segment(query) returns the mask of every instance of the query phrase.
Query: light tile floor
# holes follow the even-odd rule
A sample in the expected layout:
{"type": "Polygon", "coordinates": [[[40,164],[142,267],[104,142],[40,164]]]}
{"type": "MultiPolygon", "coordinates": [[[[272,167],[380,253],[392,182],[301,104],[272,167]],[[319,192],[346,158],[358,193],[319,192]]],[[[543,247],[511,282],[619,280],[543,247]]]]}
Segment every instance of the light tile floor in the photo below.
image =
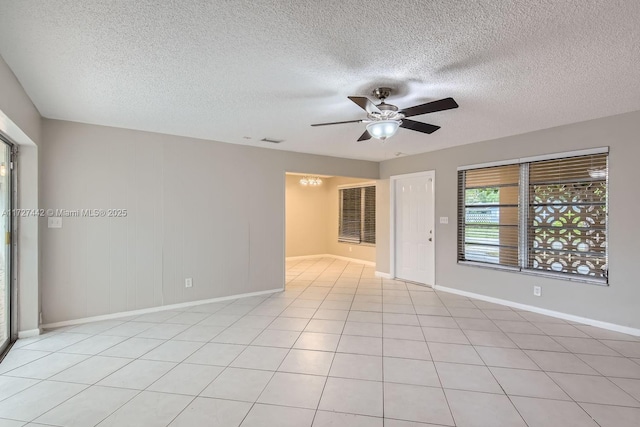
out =
{"type": "Polygon", "coordinates": [[[444,293],[402,282],[375,278],[373,268],[328,258],[287,263],[287,291],[263,297],[254,297],[77,326],[50,331],[40,337],[18,341],[0,367],[0,427],[29,425],[78,426],[152,426],[403,427],[449,426],[472,427],[640,427],[640,338],[634,337],[444,293]]]}

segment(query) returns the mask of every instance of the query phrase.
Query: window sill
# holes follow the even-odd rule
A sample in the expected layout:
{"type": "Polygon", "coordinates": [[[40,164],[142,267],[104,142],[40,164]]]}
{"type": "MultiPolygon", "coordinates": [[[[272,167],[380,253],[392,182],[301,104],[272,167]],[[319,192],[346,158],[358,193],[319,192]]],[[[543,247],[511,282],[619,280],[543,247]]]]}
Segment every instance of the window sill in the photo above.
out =
{"type": "Polygon", "coordinates": [[[575,276],[566,274],[532,270],[528,269],[522,269],[518,267],[513,267],[498,265],[494,265],[471,261],[458,261],[457,263],[461,265],[496,270],[518,273],[526,275],[542,277],[559,280],[563,280],[600,286],[609,286],[608,279],[602,279],[579,276],[575,276]]]}
{"type": "Polygon", "coordinates": [[[341,244],[350,245],[354,245],[368,247],[376,247],[376,244],[360,242],[352,242],[339,240],[338,243],[341,244]]]}

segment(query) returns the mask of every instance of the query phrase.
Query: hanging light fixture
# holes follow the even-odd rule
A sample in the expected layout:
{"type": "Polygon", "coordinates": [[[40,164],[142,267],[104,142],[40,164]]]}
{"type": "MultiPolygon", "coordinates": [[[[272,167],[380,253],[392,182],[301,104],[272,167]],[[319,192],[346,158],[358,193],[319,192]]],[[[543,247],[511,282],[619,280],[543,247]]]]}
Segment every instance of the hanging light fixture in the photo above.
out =
{"type": "Polygon", "coordinates": [[[323,181],[320,177],[316,176],[315,177],[311,176],[305,176],[299,180],[300,184],[304,186],[317,186],[321,185],[323,181]]]}
{"type": "Polygon", "coordinates": [[[366,125],[366,129],[371,136],[377,139],[384,140],[394,135],[398,129],[401,122],[397,120],[380,120],[378,121],[374,121],[366,125]]]}

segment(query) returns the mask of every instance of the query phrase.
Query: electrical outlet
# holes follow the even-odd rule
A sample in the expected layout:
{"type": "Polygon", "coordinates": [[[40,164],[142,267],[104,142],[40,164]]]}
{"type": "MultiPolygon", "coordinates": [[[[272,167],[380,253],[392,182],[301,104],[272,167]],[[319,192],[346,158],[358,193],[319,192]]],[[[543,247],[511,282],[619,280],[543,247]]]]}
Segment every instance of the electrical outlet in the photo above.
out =
{"type": "Polygon", "coordinates": [[[541,287],[539,286],[534,286],[533,291],[534,296],[536,296],[540,297],[541,295],[541,287]]]}
{"type": "Polygon", "coordinates": [[[62,228],[62,217],[48,217],[48,228],[62,228]]]}
{"type": "Polygon", "coordinates": [[[447,217],[440,217],[440,224],[448,224],[448,222],[449,218],[447,217]]]}
{"type": "Polygon", "coordinates": [[[352,248],[353,247],[349,246],[349,252],[352,252],[352,248]]]}
{"type": "Polygon", "coordinates": [[[191,288],[193,285],[193,279],[191,278],[186,278],[185,281],[185,288],[191,288]]]}

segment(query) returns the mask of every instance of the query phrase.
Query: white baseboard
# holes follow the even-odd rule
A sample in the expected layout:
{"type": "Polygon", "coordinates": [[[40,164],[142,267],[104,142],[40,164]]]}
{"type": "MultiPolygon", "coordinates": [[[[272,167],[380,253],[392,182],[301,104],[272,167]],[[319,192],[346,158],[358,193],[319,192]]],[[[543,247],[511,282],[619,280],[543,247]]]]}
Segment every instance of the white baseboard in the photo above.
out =
{"type": "Polygon", "coordinates": [[[377,271],[375,271],[375,277],[385,278],[388,279],[392,279],[392,276],[388,273],[381,272],[377,271]]]}
{"type": "Polygon", "coordinates": [[[292,261],[312,259],[325,258],[332,258],[361,264],[375,267],[376,263],[375,262],[352,258],[337,255],[329,254],[318,254],[314,255],[310,255],[290,257],[286,257],[286,261],[292,261]]]}
{"type": "Polygon", "coordinates": [[[349,261],[350,262],[362,264],[368,266],[370,266],[375,267],[376,263],[371,261],[367,261],[359,259],[341,256],[335,255],[328,255],[339,260],[349,261]]]}
{"type": "MultiPolygon", "coordinates": [[[[55,328],[75,325],[98,321],[109,320],[138,315],[190,307],[235,299],[272,294],[278,292],[282,292],[284,288],[248,293],[234,295],[203,300],[167,305],[142,309],[83,318],[45,324],[40,327],[44,329],[55,328]]],[[[24,338],[27,336],[21,336],[21,331],[18,338],[24,338]]]]}
{"type": "Polygon", "coordinates": [[[311,259],[329,257],[329,255],[301,255],[299,256],[289,256],[284,258],[285,261],[303,261],[306,259],[311,259]]]}
{"type": "Polygon", "coordinates": [[[30,330],[18,331],[18,339],[30,338],[32,337],[39,336],[41,333],[41,329],[34,329],[30,330]]]}
{"type": "Polygon", "coordinates": [[[333,256],[328,254],[318,254],[314,255],[310,255],[298,256],[286,257],[285,260],[288,261],[294,261],[305,260],[322,258],[326,257],[331,258],[333,258],[333,256]]]}
{"type": "Polygon", "coordinates": [[[432,286],[436,290],[476,299],[488,302],[506,306],[536,313],[583,324],[635,336],[640,336],[640,329],[625,326],[596,320],[573,315],[551,310],[529,305],[487,296],[483,295],[438,285],[432,286]]]}

